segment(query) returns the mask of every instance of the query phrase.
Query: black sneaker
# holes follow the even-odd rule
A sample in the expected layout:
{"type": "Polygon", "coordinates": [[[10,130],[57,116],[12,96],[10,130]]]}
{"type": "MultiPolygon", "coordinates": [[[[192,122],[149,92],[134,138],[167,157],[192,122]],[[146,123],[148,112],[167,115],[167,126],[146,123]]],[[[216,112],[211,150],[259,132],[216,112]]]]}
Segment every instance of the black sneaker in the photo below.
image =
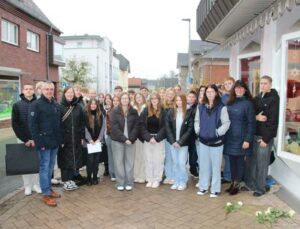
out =
{"type": "Polygon", "coordinates": [[[255,192],[253,194],[254,197],[259,197],[265,194],[262,193],[256,192],[255,192]]]}

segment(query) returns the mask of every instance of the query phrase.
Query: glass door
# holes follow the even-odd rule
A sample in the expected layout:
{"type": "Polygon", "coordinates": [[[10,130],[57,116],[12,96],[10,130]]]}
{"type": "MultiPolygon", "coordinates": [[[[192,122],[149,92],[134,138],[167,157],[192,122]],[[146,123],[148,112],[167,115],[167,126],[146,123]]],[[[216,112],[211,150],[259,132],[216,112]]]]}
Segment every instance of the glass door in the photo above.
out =
{"type": "Polygon", "coordinates": [[[246,58],[241,58],[240,61],[241,74],[241,78],[248,86],[253,96],[255,96],[259,93],[260,87],[259,83],[260,77],[260,56],[256,56],[252,57],[246,58]]]}

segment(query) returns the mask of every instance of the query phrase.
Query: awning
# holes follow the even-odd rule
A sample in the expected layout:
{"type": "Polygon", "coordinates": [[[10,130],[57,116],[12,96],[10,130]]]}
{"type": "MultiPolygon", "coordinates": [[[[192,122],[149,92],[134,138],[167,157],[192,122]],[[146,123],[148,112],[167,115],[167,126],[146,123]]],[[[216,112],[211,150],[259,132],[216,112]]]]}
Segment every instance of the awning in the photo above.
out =
{"type": "Polygon", "coordinates": [[[0,66],[0,75],[11,76],[19,76],[17,77],[21,76],[22,71],[20,70],[22,69],[14,68],[4,67],[0,66]]]}
{"type": "Polygon", "coordinates": [[[224,48],[232,46],[244,39],[255,32],[257,29],[262,28],[267,24],[269,24],[271,20],[276,20],[281,16],[287,11],[290,11],[294,8],[292,7],[296,7],[300,6],[300,0],[277,0],[277,1],[273,3],[270,7],[264,10],[263,12],[253,19],[246,25],[229,38],[224,42],[222,43],[222,47],[224,48]]]}

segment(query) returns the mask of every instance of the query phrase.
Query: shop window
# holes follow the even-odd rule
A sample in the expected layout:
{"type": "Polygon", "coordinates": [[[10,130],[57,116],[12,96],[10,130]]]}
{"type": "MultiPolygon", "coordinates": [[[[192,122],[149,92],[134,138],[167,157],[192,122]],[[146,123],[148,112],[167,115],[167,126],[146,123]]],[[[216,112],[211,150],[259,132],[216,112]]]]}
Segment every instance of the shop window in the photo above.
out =
{"type": "Polygon", "coordinates": [[[1,79],[2,77],[0,76],[0,119],[4,119],[12,117],[11,116],[12,106],[19,98],[19,81],[17,80],[3,80],[1,79]]]}
{"type": "Polygon", "coordinates": [[[287,64],[287,93],[286,114],[285,119],[286,123],[285,128],[285,136],[284,151],[300,155],[300,39],[294,39],[288,41],[287,64]]]}
{"type": "Polygon", "coordinates": [[[253,96],[255,96],[259,94],[260,88],[260,56],[254,56],[256,57],[243,58],[239,61],[241,61],[240,65],[241,67],[241,78],[248,86],[253,96]]]}

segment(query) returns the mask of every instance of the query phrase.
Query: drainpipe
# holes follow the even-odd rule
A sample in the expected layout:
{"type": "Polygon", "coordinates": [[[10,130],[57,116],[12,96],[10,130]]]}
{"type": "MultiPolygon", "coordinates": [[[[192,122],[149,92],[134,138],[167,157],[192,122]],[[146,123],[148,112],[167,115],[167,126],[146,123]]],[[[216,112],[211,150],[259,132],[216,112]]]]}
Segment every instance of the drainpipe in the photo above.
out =
{"type": "MultiPolygon", "coordinates": [[[[49,69],[50,65],[49,54],[49,37],[52,33],[52,26],[50,26],[50,29],[48,33],[46,33],[46,78],[48,82],[49,79],[49,69]]],[[[53,47],[52,47],[53,49],[55,48],[53,47]]]]}

